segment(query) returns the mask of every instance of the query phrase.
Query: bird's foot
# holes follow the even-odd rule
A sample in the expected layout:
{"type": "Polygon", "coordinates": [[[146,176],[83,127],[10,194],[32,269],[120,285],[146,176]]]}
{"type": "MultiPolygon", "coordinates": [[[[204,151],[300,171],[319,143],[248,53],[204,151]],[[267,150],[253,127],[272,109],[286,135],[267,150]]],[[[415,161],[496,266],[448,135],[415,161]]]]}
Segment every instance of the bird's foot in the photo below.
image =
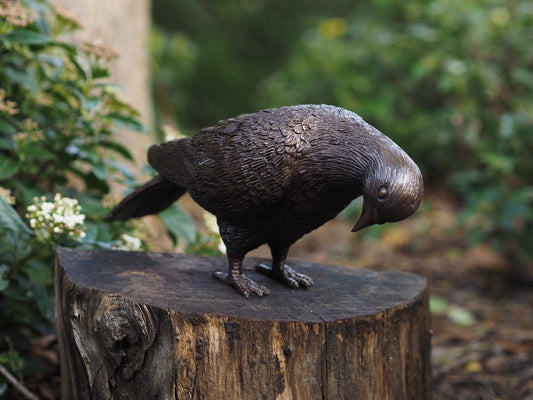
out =
{"type": "Polygon", "coordinates": [[[299,273],[289,266],[284,265],[284,269],[276,270],[268,266],[263,264],[256,265],[256,271],[271,277],[279,281],[292,288],[310,288],[314,283],[312,278],[304,274],[299,273]]]}
{"type": "Polygon", "coordinates": [[[260,297],[269,295],[270,293],[269,289],[264,286],[259,284],[255,282],[251,279],[242,274],[229,274],[221,271],[217,271],[213,273],[214,277],[236,288],[244,297],[248,298],[250,294],[254,294],[260,297]]]}

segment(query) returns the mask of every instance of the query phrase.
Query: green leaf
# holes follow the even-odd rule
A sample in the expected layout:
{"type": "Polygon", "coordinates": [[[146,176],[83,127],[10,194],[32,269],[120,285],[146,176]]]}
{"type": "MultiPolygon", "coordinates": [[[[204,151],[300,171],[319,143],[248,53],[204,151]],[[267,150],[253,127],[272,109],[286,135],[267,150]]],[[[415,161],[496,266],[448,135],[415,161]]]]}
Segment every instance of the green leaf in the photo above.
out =
{"type": "Polygon", "coordinates": [[[3,39],[12,43],[31,45],[43,44],[50,42],[49,36],[38,32],[26,29],[20,29],[11,32],[3,36],[3,39]]]}
{"type": "Polygon", "coordinates": [[[435,315],[441,314],[446,310],[447,306],[446,300],[439,296],[430,296],[429,301],[429,307],[431,314],[437,314],[435,315]]]}
{"type": "Polygon", "coordinates": [[[55,25],[53,26],[53,30],[54,34],[60,34],[74,31],[80,29],[81,27],[77,21],[73,19],[63,15],[57,12],[56,16],[55,25]]]}
{"type": "Polygon", "coordinates": [[[0,229],[13,231],[19,233],[23,233],[32,234],[32,232],[24,223],[16,212],[14,208],[9,205],[1,196],[0,198],[0,229]]]}
{"type": "Polygon", "coordinates": [[[0,278],[0,292],[1,292],[7,289],[9,285],[9,281],[1,277],[0,278]]]}
{"type": "Polygon", "coordinates": [[[0,118],[0,132],[4,132],[9,134],[13,134],[17,131],[15,126],[14,126],[3,118],[0,118]]]}
{"type": "Polygon", "coordinates": [[[93,161],[91,165],[92,171],[94,174],[99,180],[105,181],[109,178],[108,170],[104,161],[100,160],[96,160],[98,161],[93,161]]]}
{"type": "Polygon", "coordinates": [[[1,292],[7,289],[9,285],[9,280],[5,279],[4,274],[8,271],[8,267],[6,264],[2,264],[1,266],[0,264],[0,292],[1,292]]]}
{"type": "Polygon", "coordinates": [[[45,265],[39,263],[35,263],[25,270],[31,282],[37,285],[43,285],[50,284],[53,280],[53,274],[52,269],[45,265]]]}
{"type": "Polygon", "coordinates": [[[102,205],[101,200],[90,196],[86,194],[84,194],[77,197],[82,207],[83,213],[87,216],[99,217],[103,217],[107,214],[108,210],[105,209],[102,205]]]}
{"type": "Polygon", "coordinates": [[[24,366],[24,361],[22,357],[18,353],[16,350],[9,350],[0,353],[0,364],[5,365],[9,369],[14,372],[21,372],[24,366]]]}
{"type": "Polygon", "coordinates": [[[111,159],[107,159],[105,162],[108,167],[112,171],[116,171],[120,173],[127,182],[131,182],[132,184],[136,184],[135,176],[132,170],[122,163],[111,159]]]}
{"type": "Polygon", "coordinates": [[[81,79],[87,80],[87,74],[85,70],[78,60],[76,55],[71,55],[69,58],[72,63],[80,75],[81,79]]]}
{"type": "MultiPolygon", "coordinates": [[[[84,181],[87,187],[87,189],[92,190],[99,191],[104,193],[108,193],[109,187],[107,176],[105,179],[101,179],[94,173],[94,166],[91,166],[93,169],[91,172],[82,175],[84,181]]],[[[105,172],[100,169],[97,173],[103,174],[105,177],[105,172]]]]}
{"type": "Polygon", "coordinates": [[[46,321],[51,322],[53,321],[54,313],[53,289],[53,285],[49,284],[53,282],[53,275],[54,274],[50,273],[51,281],[46,284],[34,284],[32,288],[32,296],[35,302],[39,308],[40,314],[44,317],[46,321]]]}
{"type": "Polygon", "coordinates": [[[97,82],[92,85],[95,89],[97,88],[102,89],[109,92],[115,93],[119,91],[124,90],[124,86],[116,83],[108,82],[97,82]]]}
{"type": "Polygon", "coordinates": [[[447,313],[448,319],[456,324],[464,326],[468,326],[474,324],[477,320],[473,313],[466,309],[458,307],[450,307],[447,313]]]}
{"type": "Polygon", "coordinates": [[[194,223],[191,219],[182,209],[177,203],[175,203],[159,214],[160,219],[161,219],[169,232],[177,238],[181,238],[187,242],[190,243],[195,240],[196,230],[194,223]]]}
{"type": "Polygon", "coordinates": [[[121,155],[125,158],[132,161],[134,160],[132,155],[128,149],[122,145],[116,142],[112,141],[102,141],[98,144],[102,147],[113,151],[121,155]]]}
{"type": "Polygon", "coordinates": [[[7,158],[4,157],[0,155],[0,180],[5,180],[11,178],[17,171],[19,167],[20,162],[18,160],[14,160],[7,158]]]}
{"type": "Polygon", "coordinates": [[[108,113],[105,117],[120,125],[137,132],[145,132],[145,129],[144,125],[134,118],[117,113],[108,113]]]}
{"type": "Polygon", "coordinates": [[[3,138],[0,138],[0,149],[8,150],[9,151],[13,151],[14,148],[13,143],[11,140],[3,138]]]}
{"type": "Polygon", "coordinates": [[[32,66],[28,66],[23,69],[16,68],[12,67],[6,67],[5,72],[9,80],[13,83],[17,83],[28,90],[28,91],[34,95],[38,93],[40,83],[39,78],[36,72],[36,68],[32,66]]]}
{"type": "Polygon", "coordinates": [[[34,161],[40,161],[53,160],[57,159],[57,155],[46,149],[42,148],[42,145],[34,143],[32,143],[25,148],[24,152],[26,159],[30,159],[34,161]]]}
{"type": "Polygon", "coordinates": [[[78,97],[83,107],[84,108],[91,111],[97,109],[102,103],[102,98],[97,96],[86,97],[81,93],[77,93],[77,97],[78,97]]]}
{"type": "Polygon", "coordinates": [[[93,79],[97,79],[106,78],[110,76],[110,71],[106,68],[102,67],[97,64],[95,64],[91,66],[91,74],[93,79]]]}

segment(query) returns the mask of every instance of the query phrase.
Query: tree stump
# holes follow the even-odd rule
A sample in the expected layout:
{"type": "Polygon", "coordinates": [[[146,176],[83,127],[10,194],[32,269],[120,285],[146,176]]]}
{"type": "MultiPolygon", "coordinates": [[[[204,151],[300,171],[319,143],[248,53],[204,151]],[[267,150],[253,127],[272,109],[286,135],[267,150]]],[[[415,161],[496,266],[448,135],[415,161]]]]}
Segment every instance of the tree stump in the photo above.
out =
{"type": "Polygon", "coordinates": [[[227,268],[226,258],[171,254],[59,248],[57,253],[56,270],[56,316],[61,362],[62,395],[63,399],[297,399],[408,399],[430,399],[430,322],[426,280],[418,275],[398,272],[378,272],[293,261],[292,266],[314,278],[316,284],[310,289],[290,289],[251,270],[258,259],[244,260],[250,269],[246,274],[271,289],[270,297],[244,299],[233,289],[210,276],[214,270],[227,268]]]}

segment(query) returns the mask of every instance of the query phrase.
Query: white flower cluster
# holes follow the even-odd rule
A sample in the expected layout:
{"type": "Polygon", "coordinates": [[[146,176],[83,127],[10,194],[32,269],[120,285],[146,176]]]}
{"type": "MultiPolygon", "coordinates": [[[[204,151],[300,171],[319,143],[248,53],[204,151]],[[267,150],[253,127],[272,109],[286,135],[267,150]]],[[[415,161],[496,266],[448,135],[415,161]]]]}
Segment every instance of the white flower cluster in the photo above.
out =
{"type": "Polygon", "coordinates": [[[51,241],[74,240],[85,237],[85,232],[83,225],[85,219],[85,215],[81,213],[81,207],[76,199],[72,199],[67,197],[62,197],[59,193],[55,195],[53,202],[47,201],[46,197],[34,198],[34,204],[27,207],[27,212],[26,217],[29,221],[30,226],[34,231],[37,238],[41,241],[51,241]]]}
{"type": "Polygon", "coordinates": [[[138,238],[127,234],[123,234],[122,236],[121,234],[120,240],[118,244],[112,247],[114,249],[120,250],[124,250],[137,251],[142,249],[142,241],[138,238]]]}

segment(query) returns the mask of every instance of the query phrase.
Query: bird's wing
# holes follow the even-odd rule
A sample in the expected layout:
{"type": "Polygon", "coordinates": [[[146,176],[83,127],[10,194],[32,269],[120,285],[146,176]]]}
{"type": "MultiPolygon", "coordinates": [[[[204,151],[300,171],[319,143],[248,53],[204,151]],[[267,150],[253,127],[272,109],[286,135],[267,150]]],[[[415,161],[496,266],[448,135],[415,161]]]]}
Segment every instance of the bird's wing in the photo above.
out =
{"type": "Polygon", "coordinates": [[[244,215],[250,216],[263,214],[280,205],[287,194],[287,187],[292,183],[292,161],[279,142],[283,139],[279,130],[266,118],[260,118],[256,113],[222,121],[214,127],[202,130],[191,140],[195,149],[194,180],[190,185],[189,190],[194,199],[204,207],[217,215],[232,217],[244,215]]]}
{"type": "Polygon", "coordinates": [[[195,201],[215,215],[232,217],[264,215],[272,211],[293,204],[304,202],[317,188],[320,182],[331,179],[331,174],[325,167],[323,154],[317,154],[332,145],[339,146],[335,135],[329,135],[332,121],[325,121],[323,115],[315,116],[316,107],[300,106],[268,110],[252,114],[245,114],[220,122],[215,126],[201,130],[195,137],[153,146],[149,153],[149,162],[163,177],[187,189],[195,201]]]}
{"type": "Polygon", "coordinates": [[[148,160],[151,166],[158,171],[160,175],[172,182],[187,189],[194,175],[194,150],[188,137],[187,139],[174,140],[151,146],[148,152],[148,160]]]}

